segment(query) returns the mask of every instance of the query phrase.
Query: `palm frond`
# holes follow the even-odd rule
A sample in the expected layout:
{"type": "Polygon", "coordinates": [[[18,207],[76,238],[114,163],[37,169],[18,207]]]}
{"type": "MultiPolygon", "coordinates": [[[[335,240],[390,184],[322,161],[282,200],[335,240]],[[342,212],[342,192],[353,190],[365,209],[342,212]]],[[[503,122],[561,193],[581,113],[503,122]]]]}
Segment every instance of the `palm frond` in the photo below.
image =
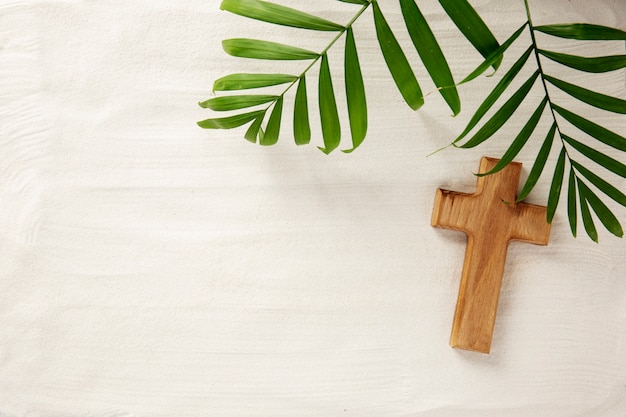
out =
{"type": "MultiPolygon", "coordinates": [[[[626,39],[626,33],[617,29],[597,25],[577,24],[533,26],[529,9],[527,4],[528,21],[509,38],[499,49],[505,49],[518,39],[521,29],[528,27],[532,43],[501,79],[477,110],[462,133],[452,143],[455,147],[468,148],[479,145],[492,137],[516,113],[521,102],[531,90],[537,77],[541,80],[544,94],[542,101],[510,145],[497,165],[486,175],[494,173],[506,167],[528,142],[531,135],[543,117],[552,118],[550,126],[528,177],[522,188],[518,201],[524,199],[533,189],[547,164],[550,151],[553,147],[555,137],[559,136],[561,149],[556,162],[548,198],[547,222],[552,222],[558,203],[565,178],[566,166],[569,162],[569,173],[567,177],[567,213],[572,234],[576,237],[579,212],[587,235],[594,241],[598,242],[598,234],[592,216],[592,211],[608,231],[621,238],[623,233],[619,220],[586,183],[583,178],[602,193],[622,205],[626,205],[626,195],[583,164],[577,159],[585,158],[615,175],[626,179],[626,165],[614,158],[564,132],[565,127],[573,127],[601,143],[626,153],[626,138],[555,103],[549,93],[548,85],[555,87],[576,99],[602,110],[619,114],[626,114],[626,100],[596,92],[560,79],[545,72],[541,64],[542,57],[582,72],[593,73],[609,72],[626,66],[626,56],[583,57],[540,49],[536,40],[535,31],[572,40],[588,40],[605,41],[626,39]],[[536,71],[482,126],[477,127],[483,117],[496,103],[520,72],[532,52],[535,56],[536,71]],[[462,145],[457,144],[478,127],[477,131],[462,145]],[[546,104],[550,111],[544,112],[546,104]]],[[[487,58],[464,81],[473,79],[489,67],[491,56],[487,58]]]]}
{"type": "MultiPolygon", "coordinates": [[[[282,74],[257,74],[243,73],[226,75],[214,82],[213,91],[236,91],[286,85],[282,93],[273,95],[236,93],[232,96],[214,98],[200,102],[201,106],[214,111],[236,110],[261,105],[268,105],[261,113],[236,115],[229,118],[209,119],[198,124],[206,128],[232,128],[251,123],[244,136],[249,141],[267,145],[276,143],[275,129],[262,128],[263,120],[268,114],[278,121],[277,102],[283,100],[290,89],[297,85],[294,103],[293,134],[296,145],[310,144],[311,134],[308,98],[305,81],[307,72],[318,62],[325,75],[318,78],[318,89],[325,97],[320,97],[319,106],[324,147],[318,147],[328,154],[339,146],[341,130],[338,116],[336,92],[332,86],[327,53],[345,34],[344,55],[345,95],[349,119],[351,146],[343,152],[351,153],[362,144],[367,134],[368,122],[368,110],[365,87],[352,25],[368,10],[372,10],[374,27],[385,62],[402,97],[410,108],[417,111],[424,103],[424,95],[407,55],[410,51],[403,50],[376,0],[337,0],[360,6],[348,24],[340,24],[306,12],[264,0],[222,0],[220,9],[248,18],[267,23],[300,29],[337,33],[320,53],[298,47],[259,39],[237,38],[222,41],[224,51],[234,57],[267,60],[293,60],[310,61],[299,75],[282,74]]],[[[399,0],[406,29],[425,68],[454,116],[460,112],[461,103],[449,65],[430,26],[414,0],[399,0]]],[[[487,26],[467,0],[440,0],[442,7],[461,32],[482,55],[491,58],[487,66],[499,67],[502,55],[493,56],[494,50],[504,52],[487,26]]]]}
{"type": "Polygon", "coordinates": [[[221,9],[253,20],[310,31],[330,32],[332,37],[322,51],[313,51],[290,45],[258,39],[236,38],[223,40],[223,50],[234,57],[280,61],[303,61],[305,67],[299,75],[281,73],[269,74],[236,73],[224,76],[214,82],[213,92],[229,91],[232,95],[216,97],[200,102],[200,106],[216,112],[245,111],[238,114],[206,119],[197,124],[206,129],[231,129],[249,124],[244,136],[248,141],[271,146],[280,139],[285,95],[295,86],[293,113],[293,135],[296,145],[311,143],[310,106],[307,85],[307,72],[319,63],[318,102],[323,143],[319,149],[328,154],[340,146],[342,130],[328,51],[345,35],[343,70],[351,146],[343,152],[352,152],[364,142],[368,127],[368,109],[366,91],[353,25],[369,8],[383,59],[400,94],[410,108],[417,111],[424,103],[424,96],[409,54],[415,52],[453,114],[458,114],[462,106],[456,86],[472,81],[491,67],[497,69],[502,65],[504,53],[527,30],[531,41],[476,110],[466,127],[452,142],[455,147],[470,148],[480,145],[493,138],[510,119],[517,116],[521,104],[534,88],[543,88],[543,97],[510,144],[496,167],[489,174],[500,170],[515,158],[533,139],[535,133],[544,138],[528,177],[521,190],[519,200],[528,196],[549,164],[549,156],[556,143],[560,151],[554,166],[548,198],[547,221],[552,223],[565,182],[567,189],[567,212],[572,233],[576,236],[579,214],[586,232],[591,239],[598,240],[593,214],[611,234],[621,237],[623,232],[618,220],[599,195],[603,195],[626,207],[626,195],[608,181],[607,175],[626,178],[626,165],[621,161],[588,144],[589,140],[578,139],[579,132],[589,136],[591,141],[626,153],[626,138],[568,109],[569,105],[555,102],[549,92],[554,87],[573,99],[607,112],[626,115],[626,100],[591,90],[544,71],[541,60],[549,60],[577,71],[593,74],[604,73],[626,68],[626,55],[582,56],[539,48],[536,33],[576,42],[580,40],[597,42],[626,40],[626,32],[605,26],[582,23],[533,26],[528,0],[524,0],[528,20],[500,45],[480,16],[467,0],[438,0],[441,6],[461,33],[485,59],[457,84],[454,80],[448,62],[427,20],[415,0],[398,0],[406,29],[416,51],[404,51],[377,0],[335,0],[357,6],[351,20],[343,24],[265,0],[222,0],[221,9]],[[532,54],[537,69],[502,104],[496,106],[528,63],[532,54]],[[252,94],[245,91],[283,85],[284,89],[279,94],[265,93],[252,94]],[[539,126],[549,126],[546,132],[536,132],[539,126]],[[493,108],[495,112],[485,121],[485,117],[493,108]],[[598,167],[608,172],[597,173],[598,167]],[[551,122],[541,124],[546,117],[551,122]]]}

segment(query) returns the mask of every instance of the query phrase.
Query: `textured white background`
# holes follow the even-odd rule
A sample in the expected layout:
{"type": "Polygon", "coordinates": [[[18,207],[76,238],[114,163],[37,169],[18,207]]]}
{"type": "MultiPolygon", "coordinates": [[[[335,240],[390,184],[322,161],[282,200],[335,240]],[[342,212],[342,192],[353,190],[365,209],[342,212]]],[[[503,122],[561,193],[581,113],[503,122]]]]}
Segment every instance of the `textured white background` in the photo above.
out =
{"type": "MultiPolygon", "coordinates": [[[[0,1],[0,417],[168,416],[245,417],[365,416],[464,417],[623,417],[626,413],[626,255],[624,242],[600,231],[600,245],[570,236],[562,204],[555,219],[550,247],[511,244],[491,355],[453,350],[447,346],[465,246],[463,234],[429,227],[435,188],[472,191],[480,155],[500,156],[525,120],[517,117],[488,145],[470,151],[449,150],[426,159],[427,154],[453,140],[496,80],[483,78],[460,89],[465,111],[455,119],[435,93],[417,114],[403,105],[382,62],[369,12],[355,26],[370,105],[370,132],[365,144],[353,155],[324,155],[312,147],[293,146],[286,115],[286,133],[275,148],[259,148],[242,139],[243,131],[202,131],[194,123],[211,115],[195,104],[210,97],[212,80],[232,72],[297,71],[303,63],[278,64],[236,59],[222,53],[219,41],[229,37],[254,36],[320,49],[333,36],[274,27],[220,12],[218,0],[54,0],[0,1]]],[[[532,1],[536,23],[585,21],[626,28],[625,0],[541,2],[532,1]]],[[[434,0],[420,1],[459,80],[481,60],[458,33],[434,0]]],[[[502,42],[524,19],[522,1],[472,1],[502,42]]],[[[624,71],[587,77],[546,64],[554,74],[625,99],[624,71]]],[[[328,0],[304,2],[295,0],[282,2],[344,23],[357,7],[328,0]]],[[[603,44],[555,42],[541,36],[542,45],[588,54],[624,54],[624,42],[603,44]]],[[[567,101],[569,105],[624,136],[625,119],[567,101]]],[[[403,44],[411,51],[395,1],[380,3],[403,44]]],[[[546,127],[520,156],[527,174],[546,127]]],[[[341,47],[330,51],[337,92],[341,93],[341,47]]],[[[547,174],[528,201],[546,204],[547,174]]],[[[412,51],[409,55],[427,92],[433,88],[412,51]]],[[[508,67],[529,41],[525,34],[506,57],[508,67]]],[[[536,104],[537,93],[524,104],[526,111],[536,104]]],[[[624,224],[625,208],[612,205],[624,224]]],[[[314,143],[320,145],[319,128],[314,124],[314,143]]],[[[339,103],[345,121],[345,99],[339,94],[339,103]]],[[[626,182],[610,177],[624,191],[626,182]]],[[[314,75],[309,94],[315,99],[314,75]]]]}

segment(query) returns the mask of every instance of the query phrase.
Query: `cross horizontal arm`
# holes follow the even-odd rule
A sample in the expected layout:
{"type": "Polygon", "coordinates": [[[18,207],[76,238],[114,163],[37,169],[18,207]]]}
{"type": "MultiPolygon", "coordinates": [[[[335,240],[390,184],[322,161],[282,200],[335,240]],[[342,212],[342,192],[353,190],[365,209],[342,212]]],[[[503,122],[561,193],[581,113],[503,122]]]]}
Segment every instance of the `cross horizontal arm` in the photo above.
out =
{"type": "Polygon", "coordinates": [[[432,226],[462,231],[468,233],[467,227],[470,207],[467,203],[467,199],[471,197],[471,194],[462,193],[441,189],[437,189],[435,199],[435,206],[431,222],[432,226]]]}
{"type": "Polygon", "coordinates": [[[546,217],[547,211],[546,207],[531,204],[519,203],[516,206],[516,221],[512,222],[511,226],[510,236],[511,240],[515,240],[540,245],[547,245],[549,240],[551,225],[547,222],[546,217]]]}

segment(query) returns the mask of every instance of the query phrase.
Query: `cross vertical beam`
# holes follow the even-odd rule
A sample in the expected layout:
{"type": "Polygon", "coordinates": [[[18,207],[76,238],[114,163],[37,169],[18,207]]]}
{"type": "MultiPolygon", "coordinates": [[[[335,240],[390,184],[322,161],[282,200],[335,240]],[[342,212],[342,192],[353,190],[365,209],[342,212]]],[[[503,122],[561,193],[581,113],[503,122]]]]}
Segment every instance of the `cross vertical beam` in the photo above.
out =
{"type": "MultiPolygon", "coordinates": [[[[456,230],[466,233],[468,239],[450,343],[453,347],[485,353],[489,354],[509,241],[516,240],[539,245],[548,245],[550,226],[546,220],[546,207],[515,202],[522,164],[514,162],[497,173],[478,178],[476,191],[470,194],[438,189],[436,195],[431,226],[456,230]]],[[[479,173],[489,172],[497,163],[498,159],[482,157],[480,165],[479,173]]]]}

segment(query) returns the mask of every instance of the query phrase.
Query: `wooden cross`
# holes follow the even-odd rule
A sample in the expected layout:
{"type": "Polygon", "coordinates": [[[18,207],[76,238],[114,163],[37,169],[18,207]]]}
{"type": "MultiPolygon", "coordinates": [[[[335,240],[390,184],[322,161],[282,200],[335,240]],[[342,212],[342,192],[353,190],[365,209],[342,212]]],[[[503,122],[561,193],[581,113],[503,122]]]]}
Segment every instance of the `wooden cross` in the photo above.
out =
{"type": "MultiPolygon", "coordinates": [[[[489,353],[490,349],[498,301],[509,240],[516,240],[541,245],[548,245],[550,226],[546,220],[546,207],[515,202],[522,164],[513,162],[497,173],[478,178],[476,192],[469,194],[437,189],[432,222],[433,226],[466,232],[468,239],[450,343],[452,347],[485,353],[489,353]]],[[[497,163],[497,159],[482,157],[479,173],[489,172],[497,163]]]]}

